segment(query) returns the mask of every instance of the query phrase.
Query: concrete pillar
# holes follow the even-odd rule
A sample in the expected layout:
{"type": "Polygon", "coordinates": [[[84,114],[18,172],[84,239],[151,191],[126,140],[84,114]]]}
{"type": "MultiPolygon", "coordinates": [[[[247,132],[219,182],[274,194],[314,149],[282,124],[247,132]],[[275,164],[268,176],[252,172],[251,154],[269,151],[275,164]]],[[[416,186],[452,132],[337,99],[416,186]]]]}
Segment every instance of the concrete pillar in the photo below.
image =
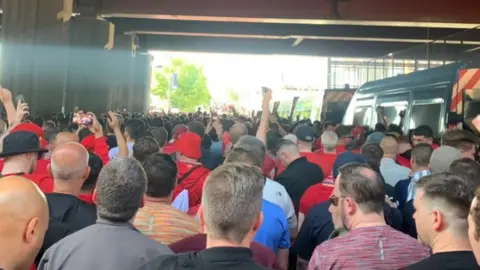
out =
{"type": "Polygon", "coordinates": [[[136,53],[134,61],[135,71],[134,75],[133,86],[130,92],[131,107],[130,110],[137,112],[147,112],[150,99],[151,80],[152,72],[151,64],[152,60],[150,55],[146,53],[136,53]]]}
{"type": "Polygon", "coordinates": [[[111,52],[107,47],[110,28],[110,23],[106,21],[93,18],[79,18],[77,17],[69,22],[71,30],[69,52],[69,61],[67,83],[67,98],[66,107],[70,110],[76,106],[85,111],[91,111],[97,113],[106,111],[108,102],[109,91],[109,86],[112,81],[109,75],[110,66],[108,62],[111,52]]]}
{"type": "Polygon", "coordinates": [[[57,15],[65,8],[63,0],[5,0],[3,4],[2,33],[1,82],[3,86],[12,90],[14,95],[23,94],[26,100],[30,105],[33,114],[43,114],[61,110],[63,93],[66,86],[68,60],[69,24],[57,19],[57,15]]]}

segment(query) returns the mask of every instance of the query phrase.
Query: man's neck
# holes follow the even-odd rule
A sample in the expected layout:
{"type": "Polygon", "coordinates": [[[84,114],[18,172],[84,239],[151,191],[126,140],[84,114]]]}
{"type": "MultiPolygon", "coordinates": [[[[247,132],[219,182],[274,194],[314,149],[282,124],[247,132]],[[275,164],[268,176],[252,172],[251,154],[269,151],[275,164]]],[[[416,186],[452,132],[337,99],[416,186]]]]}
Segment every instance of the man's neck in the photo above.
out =
{"type": "Polygon", "coordinates": [[[1,172],[2,175],[8,175],[12,174],[25,173],[25,174],[29,173],[26,169],[27,166],[22,164],[21,165],[14,163],[16,164],[11,164],[7,162],[8,163],[5,163],[1,172]]]}
{"type": "Polygon", "coordinates": [[[412,167],[412,170],[414,173],[428,170],[430,169],[427,167],[412,167]]]}
{"type": "Polygon", "coordinates": [[[54,186],[53,193],[57,193],[70,195],[77,196],[82,193],[81,192],[81,185],[80,187],[76,187],[76,186],[72,184],[77,182],[79,181],[77,180],[55,180],[54,178],[54,186]],[[66,182],[73,183],[71,184],[66,184],[62,182],[66,182]]]}
{"type": "Polygon", "coordinates": [[[213,239],[207,235],[207,238],[206,249],[210,248],[221,247],[241,247],[250,248],[251,240],[250,242],[245,240],[240,243],[234,243],[227,240],[219,239],[213,239]]]}
{"type": "Polygon", "coordinates": [[[299,143],[298,146],[300,152],[306,152],[304,153],[312,152],[312,146],[310,145],[306,145],[299,143]]]}
{"type": "Polygon", "coordinates": [[[171,196],[162,198],[156,198],[145,195],[145,201],[157,203],[162,204],[170,205],[171,201],[171,196]]]}
{"type": "Polygon", "coordinates": [[[395,154],[384,154],[383,158],[395,160],[397,155],[395,154]]]}
{"type": "Polygon", "coordinates": [[[450,235],[445,232],[443,236],[437,236],[433,241],[431,245],[432,252],[433,254],[446,252],[465,251],[471,251],[472,249],[470,244],[468,238],[462,237],[454,237],[450,235]]]}
{"type": "Polygon", "coordinates": [[[363,214],[354,218],[349,229],[350,230],[351,230],[359,228],[372,227],[382,226],[386,226],[385,219],[382,210],[382,213],[378,214],[377,213],[367,214],[363,214]]]}

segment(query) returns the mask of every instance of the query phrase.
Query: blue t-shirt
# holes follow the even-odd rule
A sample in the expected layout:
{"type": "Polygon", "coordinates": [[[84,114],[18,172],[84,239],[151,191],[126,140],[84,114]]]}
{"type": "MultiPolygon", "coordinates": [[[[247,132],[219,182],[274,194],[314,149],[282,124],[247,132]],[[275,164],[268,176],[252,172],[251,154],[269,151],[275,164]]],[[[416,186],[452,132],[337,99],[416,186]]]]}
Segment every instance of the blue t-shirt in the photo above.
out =
{"type": "Polygon", "coordinates": [[[254,238],[254,241],[264,245],[270,249],[276,254],[277,254],[278,249],[288,249],[290,246],[290,238],[289,229],[286,217],[282,209],[278,206],[265,200],[262,200],[262,205],[263,221],[261,225],[254,238]]]}

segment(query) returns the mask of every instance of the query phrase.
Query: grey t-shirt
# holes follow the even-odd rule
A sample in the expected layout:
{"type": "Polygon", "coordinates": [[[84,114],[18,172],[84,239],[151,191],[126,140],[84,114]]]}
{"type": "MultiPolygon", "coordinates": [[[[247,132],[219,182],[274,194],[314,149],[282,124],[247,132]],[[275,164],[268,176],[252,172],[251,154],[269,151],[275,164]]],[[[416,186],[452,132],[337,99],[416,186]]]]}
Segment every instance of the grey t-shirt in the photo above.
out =
{"type": "Polygon", "coordinates": [[[168,247],[149,238],[138,231],[129,223],[115,223],[100,219],[95,224],[87,227],[61,240],[46,251],[38,266],[38,270],[53,270],[66,269],[70,270],[101,269],[130,270],[136,269],[163,254],[167,255],[173,253],[168,247]]]}

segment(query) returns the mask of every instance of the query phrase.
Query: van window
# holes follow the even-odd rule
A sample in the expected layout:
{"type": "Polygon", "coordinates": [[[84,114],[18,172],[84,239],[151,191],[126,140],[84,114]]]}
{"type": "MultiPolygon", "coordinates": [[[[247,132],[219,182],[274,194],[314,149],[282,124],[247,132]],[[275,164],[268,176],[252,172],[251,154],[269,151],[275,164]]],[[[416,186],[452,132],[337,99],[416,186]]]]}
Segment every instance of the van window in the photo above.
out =
{"type": "Polygon", "coordinates": [[[371,124],[372,114],[373,110],[372,107],[368,107],[356,107],[354,111],[354,115],[353,124],[355,126],[370,126],[371,124]]]}
{"type": "Polygon", "coordinates": [[[384,116],[386,119],[387,124],[394,124],[399,125],[401,120],[400,116],[399,115],[401,111],[406,109],[407,105],[401,104],[397,104],[399,105],[384,106],[384,116]]]}
{"type": "Polygon", "coordinates": [[[431,104],[421,104],[413,105],[412,108],[410,118],[410,129],[413,129],[421,125],[426,125],[430,126],[435,133],[437,133],[439,129],[439,118],[441,114],[441,109],[442,103],[433,103],[431,104]]]}

